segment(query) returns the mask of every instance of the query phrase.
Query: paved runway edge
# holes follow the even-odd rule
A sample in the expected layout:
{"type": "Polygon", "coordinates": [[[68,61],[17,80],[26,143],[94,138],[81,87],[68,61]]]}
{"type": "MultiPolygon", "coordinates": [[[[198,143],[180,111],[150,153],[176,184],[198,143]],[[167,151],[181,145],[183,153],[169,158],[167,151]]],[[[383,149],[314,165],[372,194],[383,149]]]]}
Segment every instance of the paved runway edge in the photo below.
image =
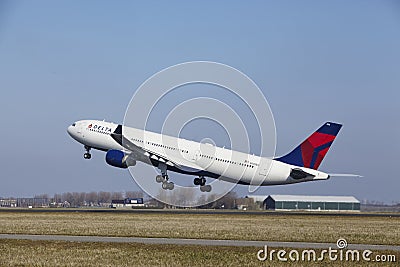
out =
{"type": "MultiPolygon", "coordinates": [[[[199,239],[160,238],[127,237],[86,236],[51,235],[36,235],[14,234],[0,234],[0,239],[26,240],[39,241],[58,241],[81,242],[94,242],[127,243],[158,244],[185,245],[217,246],[253,247],[262,247],[266,245],[270,247],[308,248],[318,249],[331,248],[336,249],[337,247],[335,243],[321,243],[299,242],[260,241],[242,240],[221,240],[199,239]]],[[[350,243],[346,249],[369,250],[383,250],[400,251],[400,246],[388,245],[351,244],[350,243]]]]}

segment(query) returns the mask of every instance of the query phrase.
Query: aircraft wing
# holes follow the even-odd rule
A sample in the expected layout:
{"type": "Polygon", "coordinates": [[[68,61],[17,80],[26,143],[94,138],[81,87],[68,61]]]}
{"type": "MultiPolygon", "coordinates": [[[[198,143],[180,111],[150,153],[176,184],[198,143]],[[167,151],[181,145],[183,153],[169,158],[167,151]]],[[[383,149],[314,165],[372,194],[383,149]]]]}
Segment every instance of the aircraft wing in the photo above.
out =
{"type": "Polygon", "coordinates": [[[179,168],[177,169],[183,170],[189,172],[197,172],[201,170],[202,169],[197,168],[194,166],[187,166],[183,164],[180,164],[177,162],[150,150],[137,146],[126,137],[121,134],[122,135],[115,136],[118,134],[111,134],[114,139],[118,138],[120,142],[119,142],[123,147],[131,152],[136,159],[143,161],[149,161],[153,160],[164,163],[169,166],[179,168]]]}

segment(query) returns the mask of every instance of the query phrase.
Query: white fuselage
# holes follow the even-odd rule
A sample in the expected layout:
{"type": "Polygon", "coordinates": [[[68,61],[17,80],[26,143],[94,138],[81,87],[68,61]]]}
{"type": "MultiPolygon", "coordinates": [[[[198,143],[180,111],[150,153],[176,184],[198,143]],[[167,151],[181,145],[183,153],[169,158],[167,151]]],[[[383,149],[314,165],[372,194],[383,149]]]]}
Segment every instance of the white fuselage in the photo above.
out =
{"type": "MultiPolygon", "coordinates": [[[[211,174],[207,176],[236,183],[256,185],[275,185],[295,183],[316,180],[325,180],[329,178],[329,175],[320,171],[303,167],[294,166],[272,159],[248,154],[214,146],[210,144],[205,144],[160,134],[128,127],[124,126],[123,136],[136,146],[148,152],[146,155],[160,159],[163,161],[167,160],[186,168],[211,174]],[[295,179],[290,177],[290,173],[293,168],[301,169],[313,175],[302,179],[295,179]]],[[[119,124],[94,120],[83,120],[77,122],[72,126],[68,126],[68,133],[77,141],[89,147],[105,151],[113,149],[123,151],[128,154],[133,153],[116,142],[111,136],[119,124]]]]}

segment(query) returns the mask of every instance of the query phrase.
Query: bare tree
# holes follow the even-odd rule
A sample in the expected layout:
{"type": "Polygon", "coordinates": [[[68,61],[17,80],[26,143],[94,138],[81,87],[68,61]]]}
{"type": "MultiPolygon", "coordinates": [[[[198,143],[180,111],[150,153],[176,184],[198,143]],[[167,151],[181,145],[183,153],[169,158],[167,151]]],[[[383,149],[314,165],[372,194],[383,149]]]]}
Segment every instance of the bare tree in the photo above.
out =
{"type": "Polygon", "coordinates": [[[193,191],[189,188],[179,187],[175,189],[174,190],[172,196],[172,203],[173,203],[178,206],[189,206],[193,204],[194,204],[191,200],[193,196],[193,191]]]}
{"type": "Polygon", "coordinates": [[[61,203],[62,201],[62,195],[60,194],[54,194],[53,198],[53,202],[57,203],[61,203]]]}
{"type": "Polygon", "coordinates": [[[80,193],[76,192],[73,192],[72,195],[72,201],[70,203],[72,206],[77,207],[81,205],[80,200],[80,193]]]}
{"type": "Polygon", "coordinates": [[[121,192],[112,192],[111,195],[111,199],[114,200],[119,200],[123,199],[123,193],[121,192]]]}
{"type": "Polygon", "coordinates": [[[34,198],[38,198],[47,199],[49,198],[48,194],[40,194],[38,195],[34,195],[34,198]]]}
{"type": "Polygon", "coordinates": [[[143,192],[141,191],[126,191],[125,194],[125,198],[143,198],[143,192]]]}
{"type": "Polygon", "coordinates": [[[90,203],[89,204],[89,205],[93,205],[98,204],[98,193],[96,192],[91,192],[86,194],[86,202],[90,203]]]}
{"type": "Polygon", "coordinates": [[[73,197],[71,192],[66,192],[62,194],[62,202],[68,201],[67,202],[71,203],[72,200],[73,202],[73,197]]]}
{"type": "Polygon", "coordinates": [[[110,192],[106,192],[102,191],[98,193],[98,199],[99,203],[110,203],[111,201],[111,194],[110,192]]]}

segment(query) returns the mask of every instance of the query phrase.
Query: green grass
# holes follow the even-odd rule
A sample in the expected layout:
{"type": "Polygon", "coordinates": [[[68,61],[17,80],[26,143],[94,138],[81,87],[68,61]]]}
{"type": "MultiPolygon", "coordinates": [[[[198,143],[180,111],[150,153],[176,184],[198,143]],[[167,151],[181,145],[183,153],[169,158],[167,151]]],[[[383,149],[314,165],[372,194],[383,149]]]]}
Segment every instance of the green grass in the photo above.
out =
{"type": "MultiPolygon", "coordinates": [[[[0,266],[290,266],[341,266],[397,266],[400,255],[400,252],[383,251],[379,251],[379,254],[392,255],[396,255],[397,262],[393,263],[349,262],[332,262],[327,259],[322,262],[310,262],[306,261],[292,262],[279,262],[278,260],[261,262],[257,259],[256,252],[262,248],[248,247],[228,247],[194,246],[155,245],[112,243],[89,243],[54,241],[3,240],[0,242],[0,266]]],[[[291,250],[286,248],[287,252],[291,250]]]]}
{"type": "Polygon", "coordinates": [[[339,238],[344,238],[350,243],[400,245],[400,217],[367,217],[317,216],[255,215],[217,214],[191,214],[139,213],[81,213],[77,212],[67,213],[48,213],[36,212],[32,213],[8,212],[0,212],[0,233],[15,234],[41,234],[74,235],[120,236],[135,237],[197,238],[214,239],[262,240],[273,241],[334,242],[339,238]]]}
{"type": "MultiPolygon", "coordinates": [[[[55,213],[45,212],[4,212],[0,212],[0,233],[17,234],[41,234],[155,237],[162,237],[253,240],[321,242],[335,242],[339,238],[346,238],[349,244],[353,243],[400,245],[400,218],[388,217],[304,216],[267,214],[263,215],[211,214],[131,213],[92,213],[70,212],[55,213]]],[[[290,266],[321,266],[320,262],[279,262],[279,260],[260,262],[255,255],[262,247],[230,247],[216,246],[164,245],[113,243],[104,243],[53,241],[0,240],[0,266],[290,266]]],[[[332,262],[327,259],[322,262],[323,266],[397,266],[400,258],[399,252],[387,251],[373,251],[377,254],[396,255],[397,263],[347,262],[332,262]]],[[[285,247],[286,252],[291,250],[285,247]]]]}

